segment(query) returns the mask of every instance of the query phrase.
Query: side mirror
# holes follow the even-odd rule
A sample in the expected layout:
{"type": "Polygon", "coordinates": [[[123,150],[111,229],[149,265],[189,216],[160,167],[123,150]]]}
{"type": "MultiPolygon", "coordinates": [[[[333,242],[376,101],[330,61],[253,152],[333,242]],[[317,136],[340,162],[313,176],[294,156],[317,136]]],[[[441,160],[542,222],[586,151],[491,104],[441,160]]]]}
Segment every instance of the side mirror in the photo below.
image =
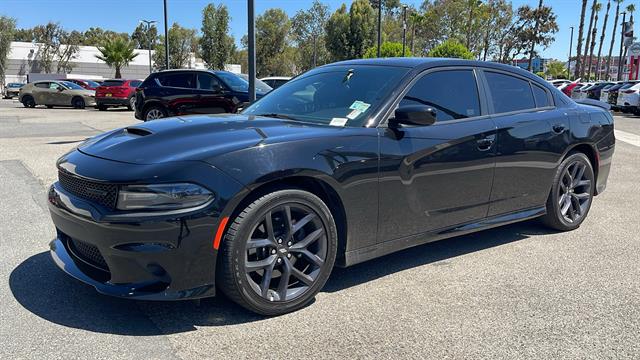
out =
{"type": "Polygon", "coordinates": [[[436,110],[430,107],[423,105],[406,105],[408,106],[403,106],[396,109],[394,118],[389,120],[391,124],[399,124],[419,126],[428,126],[434,124],[436,121],[436,110]]]}

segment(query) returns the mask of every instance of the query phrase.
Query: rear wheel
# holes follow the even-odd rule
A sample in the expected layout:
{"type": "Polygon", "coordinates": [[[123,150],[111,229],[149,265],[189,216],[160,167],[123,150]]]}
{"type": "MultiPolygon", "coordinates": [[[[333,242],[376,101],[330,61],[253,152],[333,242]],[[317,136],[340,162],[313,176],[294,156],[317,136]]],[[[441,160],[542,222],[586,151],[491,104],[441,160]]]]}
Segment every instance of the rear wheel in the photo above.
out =
{"type": "Polygon", "coordinates": [[[167,116],[166,111],[162,108],[158,106],[150,106],[145,112],[145,113],[144,117],[145,121],[149,121],[163,118],[167,116]]]}
{"type": "Polygon", "coordinates": [[[584,153],[572,153],[561,164],[558,169],[547,202],[547,213],[542,219],[544,224],[554,229],[562,231],[567,231],[575,229],[579,227],[586,217],[590,209],[594,193],[595,185],[594,172],[590,161],[584,153]]]}
{"type": "Polygon", "coordinates": [[[33,97],[29,95],[25,95],[22,99],[22,103],[24,107],[30,108],[34,108],[36,105],[35,101],[33,97]]]}
{"type": "Polygon", "coordinates": [[[49,109],[53,108],[53,105],[47,105],[45,106],[49,109]]]}
{"type": "Polygon", "coordinates": [[[85,102],[83,98],[79,97],[76,97],[72,99],[72,106],[77,109],[84,109],[85,107],[85,102]]]}
{"type": "Polygon", "coordinates": [[[127,106],[128,110],[132,110],[135,111],[136,98],[135,96],[131,96],[128,100],[128,102],[127,106]]]}
{"type": "Polygon", "coordinates": [[[337,245],[337,231],[331,212],[321,199],[306,191],[292,189],[276,191],[259,198],[246,207],[233,221],[229,227],[222,245],[218,271],[218,286],[227,296],[240,305],[254,312],[265,315],[278,315],[297,310],[309,303],[327,281],[335,261],[337,245]]]}

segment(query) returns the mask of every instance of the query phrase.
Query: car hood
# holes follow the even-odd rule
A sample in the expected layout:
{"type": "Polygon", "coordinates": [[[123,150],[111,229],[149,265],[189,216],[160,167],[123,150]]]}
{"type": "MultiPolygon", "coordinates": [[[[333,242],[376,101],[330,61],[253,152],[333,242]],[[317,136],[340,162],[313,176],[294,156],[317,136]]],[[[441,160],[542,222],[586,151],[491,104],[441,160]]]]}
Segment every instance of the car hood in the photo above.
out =
{"type": "Polygon", "coordinates": [[[271,118],[233,114],[229,115],[211,115],[176,117],[147,122],[137,125],[111,131],[97,136],[80,145],[77,150],[89,155],[116,161],[138,164],[154,164],[172,161],[207,160],[219,155],[243,149],[287,141],[291,141],[328,136],[334,136],[348,128],[311,124],[271,118]]]}

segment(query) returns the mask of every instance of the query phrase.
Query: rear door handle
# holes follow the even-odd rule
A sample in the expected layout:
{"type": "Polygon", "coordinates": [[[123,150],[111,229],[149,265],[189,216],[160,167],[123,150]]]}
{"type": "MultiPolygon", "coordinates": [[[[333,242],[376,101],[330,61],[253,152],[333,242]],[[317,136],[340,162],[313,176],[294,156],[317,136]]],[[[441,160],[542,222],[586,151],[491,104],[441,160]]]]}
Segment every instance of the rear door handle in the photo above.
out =
{"type": "Polygon", "coordinates": [[[478,150],[482,151],[486,151],[490,149],[494,143],[495,141],[495,135],[491,135],[484,138],[477,140],[477,146],[478,150]]]}
{"type": "Polygon", "coordinates": [[[559,134],[563,133],[566,129],[566,126],[563,124],[557,124],[552,126],[552,129],[554,133],[559,134]]]}

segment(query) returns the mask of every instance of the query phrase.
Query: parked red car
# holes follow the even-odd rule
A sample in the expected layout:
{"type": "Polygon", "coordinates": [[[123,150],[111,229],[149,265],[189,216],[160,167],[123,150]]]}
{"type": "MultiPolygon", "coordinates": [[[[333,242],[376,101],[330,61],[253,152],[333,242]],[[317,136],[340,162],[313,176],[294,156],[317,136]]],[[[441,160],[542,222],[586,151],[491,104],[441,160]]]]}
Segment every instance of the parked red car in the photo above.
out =
{"type": "Polygon", "coordinates": [[[96,108],[103,111],[110,107],[126,106],[130,110],[135,110],[135,98],[136,88],[143,82],[139,80],[110,79],[112,80],[105,80],[96,90],[96,108]]]}
{"type": "Polygon", "coordinates": [[[88,90],[96,90],[100,85],[100,84],[96,82],[91,80],[79,79],[60,79],[61,81],[65,81],[74,83],[88,90]]]}
{"type": "Polygon", "coordinates": [[[561,90],[563,93],[569,97],[571,97],[572,92],[575,87],[577,86],[581,86],[584,84],[580,83],[572,83],[568,85],[561,90]]]}

